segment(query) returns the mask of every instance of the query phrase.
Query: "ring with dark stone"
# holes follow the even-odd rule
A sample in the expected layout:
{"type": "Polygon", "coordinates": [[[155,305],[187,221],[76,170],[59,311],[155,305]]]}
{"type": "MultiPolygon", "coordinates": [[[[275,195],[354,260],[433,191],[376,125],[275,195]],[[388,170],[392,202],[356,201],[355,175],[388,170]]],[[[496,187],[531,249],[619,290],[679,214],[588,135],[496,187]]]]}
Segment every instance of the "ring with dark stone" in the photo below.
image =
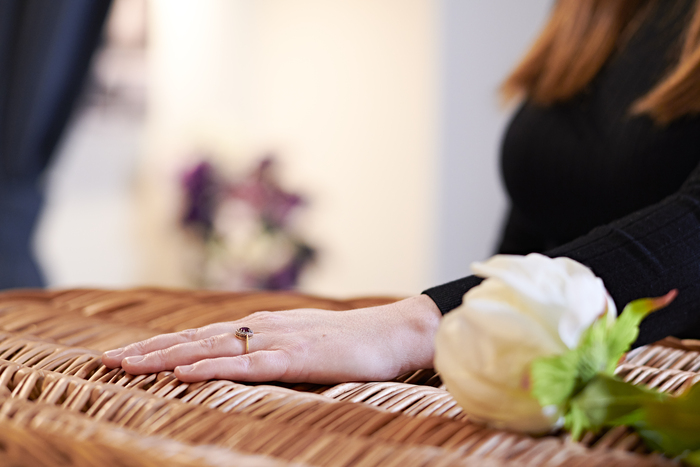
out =
{"type": "Polygon", "coordinates": [[[237,338],[245,341],[245,353],[248,354],[249,352],[249,339],[253,338],[254,332],[248,327],[241,327],[236,330],[235,335],[237,338]]]}
{"type": "Polygon", "coordinates": [[[249,327],[241,327],[237,329],[235,333],[237,338],[244,340],[253,337],[254,333],[249,327]]]}

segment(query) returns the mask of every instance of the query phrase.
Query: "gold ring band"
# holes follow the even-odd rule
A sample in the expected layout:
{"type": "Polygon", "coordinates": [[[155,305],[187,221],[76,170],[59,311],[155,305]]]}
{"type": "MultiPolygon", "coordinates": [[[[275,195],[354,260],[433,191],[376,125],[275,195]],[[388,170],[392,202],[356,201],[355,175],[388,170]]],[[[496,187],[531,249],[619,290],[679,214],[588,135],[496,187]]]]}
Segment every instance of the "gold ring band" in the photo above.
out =
{"type": "Polygon", "coordinates": [[[250,328],[246,327],[241,327],[236,330],[235,335],[237,338],[245,341],[245,353],[248,354],[249,352],[249,340],[253,337],[254,333],[250,328]]]}

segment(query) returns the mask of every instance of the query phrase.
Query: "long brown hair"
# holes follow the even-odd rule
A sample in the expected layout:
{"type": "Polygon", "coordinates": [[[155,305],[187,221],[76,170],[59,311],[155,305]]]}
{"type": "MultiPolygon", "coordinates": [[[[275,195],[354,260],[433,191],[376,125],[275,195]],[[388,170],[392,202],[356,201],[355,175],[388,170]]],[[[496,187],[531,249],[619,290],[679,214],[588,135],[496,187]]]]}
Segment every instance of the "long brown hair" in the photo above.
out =
{"type": "MultiPolygon", "coordinates": [[[[569,99],[583,89],[599,71],[605,62],[640,20],[644,5],[650,4],[641,0],[558,0],[547,24],[530,50],[504,83],[501,90],[507,100],[521,95],[540,105],[548,105],[569,99]]],[[[654,88],[634,103],[631,110],[635,114],[647,114],[659,123],[667,123],[684,115],[700,113],[700,0],[697,0],[693,15],[688,25],[678,63],[654,88]]]]}

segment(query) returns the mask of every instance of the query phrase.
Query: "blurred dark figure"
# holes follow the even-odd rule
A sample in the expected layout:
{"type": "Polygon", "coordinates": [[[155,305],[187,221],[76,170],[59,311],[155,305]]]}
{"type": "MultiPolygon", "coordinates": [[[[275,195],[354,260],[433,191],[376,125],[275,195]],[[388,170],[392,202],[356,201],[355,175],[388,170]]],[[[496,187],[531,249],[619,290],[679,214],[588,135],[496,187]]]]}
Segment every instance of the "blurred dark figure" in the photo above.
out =
{"type": "Polygon", "coordinates": [[[38,185],[39,177],[47,165],[67,122],[87,71],[91,56],[99,41],[102,28],[111,0],[0,0],[0,289],[44,286],[43,278],[33,258],[31,247],[33,229],[42,204],[42,194],[38,185]]]}

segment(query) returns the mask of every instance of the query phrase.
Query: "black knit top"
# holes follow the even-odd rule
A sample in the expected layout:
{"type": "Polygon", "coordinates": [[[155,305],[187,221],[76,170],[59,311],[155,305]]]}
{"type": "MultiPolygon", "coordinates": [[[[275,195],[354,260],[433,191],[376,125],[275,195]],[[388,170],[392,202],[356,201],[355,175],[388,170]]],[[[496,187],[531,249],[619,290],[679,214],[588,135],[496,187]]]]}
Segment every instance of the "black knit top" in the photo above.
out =
{"type": "MultiPolygon", "coordinates": [[[[578,96],[564,103],[546,107],[525,103],[514,116],[502,144],[502,176],[512,203],[499,248],[499,253],[520,254],[542,252],[552,257],[567,256],[589,266],[604,282],[619,310],[632,299],[662,295],[675,287],[680,295],[669,307],[652,314],[642,324],[637,346],[671,335],[682,337],[700,337],[700,115],[683,117],[666,126],[657,125],[647,116],[631,116],[630,109],[633,102],[652,88],[678,60],[685,27],[695,2],[690,0],[656,2],[653,10],[623,48],[612,56],[598,75],[578,96]]],[[[470,276],[425,291],[444,313],[460,305],[465,292],[480,282],[479,278],[470,276]]]]}

